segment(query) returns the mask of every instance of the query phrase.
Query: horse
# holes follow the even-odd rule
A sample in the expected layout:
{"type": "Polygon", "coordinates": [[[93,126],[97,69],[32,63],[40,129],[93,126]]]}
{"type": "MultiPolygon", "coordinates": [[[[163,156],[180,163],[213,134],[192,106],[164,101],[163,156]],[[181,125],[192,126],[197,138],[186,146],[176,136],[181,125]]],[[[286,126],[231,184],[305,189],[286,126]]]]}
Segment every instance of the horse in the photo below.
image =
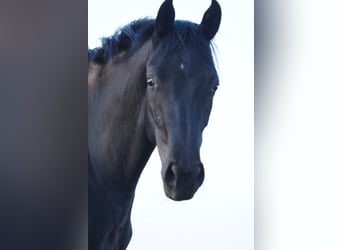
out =
{"type": "Polygon", "coordinates": [[[136,187],[139,178],[153,150],[157,147],[162,165],[161,170],[164,192],[168,198],[178,201],[191,199],[204,181],[204,168],[200,158],[200,149],[202,141],[202,132],[208,123],[214,95],[219,83],[212,52],[212,40],[218,31],[221,19],[221,9],[219,4],[214,0],[204,14],[200,24],[187,21],[175,20],[175,11],[171,0],[167,0],[162,3],[155,19],[145,18],[134,21],[116,31],[113,36],[102,39],[102,46],[88,51],[88,237],[89,250],[126,250],[132,235],[131,212],[136,187]]]}

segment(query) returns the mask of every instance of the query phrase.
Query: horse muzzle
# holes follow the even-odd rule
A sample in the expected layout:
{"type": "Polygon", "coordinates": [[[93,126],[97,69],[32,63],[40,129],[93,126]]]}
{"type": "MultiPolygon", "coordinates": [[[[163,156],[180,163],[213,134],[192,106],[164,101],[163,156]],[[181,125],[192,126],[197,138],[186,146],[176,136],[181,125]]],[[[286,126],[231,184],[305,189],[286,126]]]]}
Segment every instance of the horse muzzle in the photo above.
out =
{"type": "Polygon", "coordinates": [[[164,189],[166,196],[173,200],[177,201],[188,200],[192,198],[198,189],[204,181],[204,168],[202,163],[198,163],[189,165],[183,165],[175,163],[170,163],[162,173],[163,180],[164,184],[164,189]]]}

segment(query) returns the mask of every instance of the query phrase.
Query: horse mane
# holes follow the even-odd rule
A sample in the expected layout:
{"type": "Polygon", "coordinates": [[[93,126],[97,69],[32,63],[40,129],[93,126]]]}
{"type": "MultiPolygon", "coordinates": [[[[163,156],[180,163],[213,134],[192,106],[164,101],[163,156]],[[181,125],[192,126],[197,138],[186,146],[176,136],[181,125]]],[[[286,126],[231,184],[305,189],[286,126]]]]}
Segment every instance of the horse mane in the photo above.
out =
{"type": "Polygon", "coordinates": [[[136,20],[128,24],[123,27],[118,29],[113,35],[109,37],[105,37],[101,39],[102,45],[94,49],[88,49],[88,63],[93,62],[99,64],[105,64],[110,58],[115,59],[115,57],[134,48],[139,47],[143,43],[150,37],[153,32],[154,26],[154,20],[145,18],[143,19],[136,20]]]}
{"type": "MultiPolygon", "coordinates": [[[[101,38],[102,46],[92,49],[88,49],[88,64],[93,63],[103,65],[107,63],[110,58],[115,62],[121,61],[128,57],[131,51],[135,51],[137,49],[153,35],[154,29],[155,19],[145,18],[133,21],[115,31],[113,36],[101,38]]],[[[192,47],[197,47],[198,51],[205,51],[204,48],[208,46],[208,42],[204,37],[197,24],[188,21],[176,20],[174,24],[174,30],[173,35],[168,38],[172,40],[167,47],[163,47],[163,52],[166,53],[175,48],[179,45],[185,47],[190,41],[192,47]],[[171,48],[170,44],[173,44],[171,48]]]]}

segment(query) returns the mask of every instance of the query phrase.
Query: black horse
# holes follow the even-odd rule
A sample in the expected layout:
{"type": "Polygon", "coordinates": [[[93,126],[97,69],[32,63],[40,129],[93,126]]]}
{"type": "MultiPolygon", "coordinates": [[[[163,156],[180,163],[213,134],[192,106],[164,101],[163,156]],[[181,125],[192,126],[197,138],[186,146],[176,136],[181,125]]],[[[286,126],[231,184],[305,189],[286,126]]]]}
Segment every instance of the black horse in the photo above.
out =
{"type": "Polygon", "coordinates": [[[219,4],[213,0],[199,25],[186,21],[175,21],[175,13],[171,0],[167,0],[161,5],[156,19],[143,19],[132,22],[118,31],[111,37],[102,40],[102,47],[88,51],[88,104],[89,206],[89,250],[125,250],[132,235],[130,216],[136,186],[141,173],[153,150],[157,146],[162,164],[162,176],[166,196],[177,201],[191,199],[204,180],[204,170],[199,151],[202,139],[202,131],[207,125],[212,105],[213,97],[218,85],[218,77],[213,61],[211,42],[218,30],[221,18],[221,10],[219,4]]]}

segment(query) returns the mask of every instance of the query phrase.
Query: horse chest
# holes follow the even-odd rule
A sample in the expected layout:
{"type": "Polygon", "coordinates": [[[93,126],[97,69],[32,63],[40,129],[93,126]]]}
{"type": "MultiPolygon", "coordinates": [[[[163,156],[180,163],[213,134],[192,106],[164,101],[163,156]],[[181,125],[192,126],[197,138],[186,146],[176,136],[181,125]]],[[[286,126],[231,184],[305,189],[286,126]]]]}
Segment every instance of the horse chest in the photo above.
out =
{"type": "Polygon", "coordinates": [[[89,190],[89,199],[91,206],[89,206],[89,220],[90,228],[94,229],[94,232],[91,232],[92,237],[89,242],[89,249],[109,250],[122,250],[126,249],[132,233],[130,215],[133,202],[134,194],[116,187],[115,191],[102,193],[94,190],[89,190]]]}

